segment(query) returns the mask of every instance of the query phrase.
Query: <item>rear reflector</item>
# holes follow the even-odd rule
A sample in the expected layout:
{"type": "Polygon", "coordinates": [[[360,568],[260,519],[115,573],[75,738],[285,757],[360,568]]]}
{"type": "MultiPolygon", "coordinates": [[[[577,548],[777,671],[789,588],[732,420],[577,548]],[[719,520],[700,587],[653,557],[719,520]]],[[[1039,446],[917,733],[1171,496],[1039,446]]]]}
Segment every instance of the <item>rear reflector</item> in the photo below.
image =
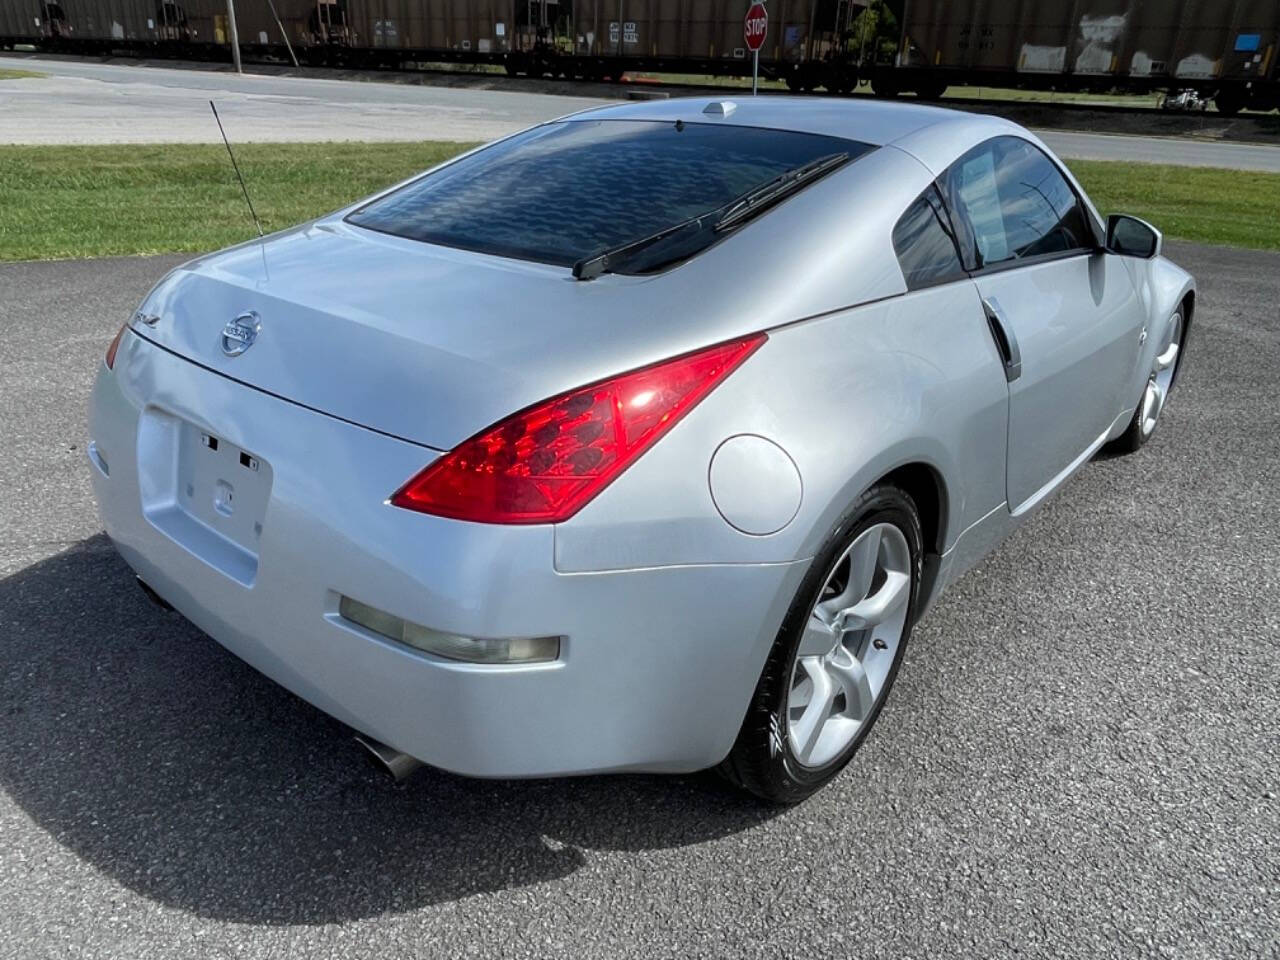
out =
{"type": "Polygon", "coordinates": [[[596,496],[767,339],[763,333],[665,361],[554,397],[497,423],[428,466],[391,497],[394,506],[456,519],[499,524],[557,523],[568,519],[596,496]]]}
{"type": "Polygon", "coordinates": [[[561,638],[556,636],[524,638],[473,638],[434,630],[405,620],[345,596],[340,596],[339,614],[342,618],[380,635],[431,654],[454,660],[486,664],[531,663],[553,661],[559,657],[561,638]]]}

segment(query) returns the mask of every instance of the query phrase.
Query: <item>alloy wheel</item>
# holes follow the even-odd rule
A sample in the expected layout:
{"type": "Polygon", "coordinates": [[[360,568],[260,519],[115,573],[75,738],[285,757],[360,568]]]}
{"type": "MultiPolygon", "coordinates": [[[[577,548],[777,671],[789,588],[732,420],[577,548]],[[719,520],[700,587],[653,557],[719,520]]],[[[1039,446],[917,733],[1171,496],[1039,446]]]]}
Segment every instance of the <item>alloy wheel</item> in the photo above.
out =
{"type": "Polygon", "coordinates": [[[1155,359],[1142,401],[1140,427],[1143,438],[1149,437],[1155,428],[1169,393],[1176,367],[1176,363],[1181,344],[1183,331],[1183,318],[1180,310],[1172,316],[1169,326],[1169,336],[1155,359]]]}
{"type": "Polygon", "coordinates": [[[803,767],[818,768],[840,756],[874,715],[875,708],[884,693],[907,622],[912,587],[911,556],[904,533],[893,523],[879,523],[860,534],[833,566],[802,633],[792,671],[787,704],[787,731],[791,752],[803,767]]]}

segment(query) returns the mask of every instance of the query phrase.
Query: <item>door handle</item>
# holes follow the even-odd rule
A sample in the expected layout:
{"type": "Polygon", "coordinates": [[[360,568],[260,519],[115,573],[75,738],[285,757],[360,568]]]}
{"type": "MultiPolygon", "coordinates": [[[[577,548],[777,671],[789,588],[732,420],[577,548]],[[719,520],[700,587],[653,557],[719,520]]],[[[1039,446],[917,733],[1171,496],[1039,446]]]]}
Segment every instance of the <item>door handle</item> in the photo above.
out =
{"type": "Polygon", "coordinates": [[[998,302],[994,296],[982,300],[990,331],[1001,356],[1007,381],[1011,382],[1019,378],[1021,373],[1021,358],[1017,340],[1012,328],[1005,318],[998,302]]]}

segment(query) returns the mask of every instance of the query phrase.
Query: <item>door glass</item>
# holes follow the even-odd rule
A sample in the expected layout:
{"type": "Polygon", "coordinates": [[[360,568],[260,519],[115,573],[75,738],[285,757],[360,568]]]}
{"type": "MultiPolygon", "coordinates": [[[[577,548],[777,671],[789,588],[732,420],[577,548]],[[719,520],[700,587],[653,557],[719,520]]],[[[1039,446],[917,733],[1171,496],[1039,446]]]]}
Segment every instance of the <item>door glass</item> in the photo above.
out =
{"type": "Polygon", "coordinates": [[[960,160],[956,166],[955,192],[961,212],[971,226],[978,266],[998,262],[1009,258],[1008,245],[1002,214],[995,169],[995,147],[991,146],[960,160]]]}
{"type": "Polygon", "coordinates": [[[946,179],[950,199],[965,228],[967,251],[975,268],[1049,254],[1091,249],[1093,245],[1082,204],[1054,163],[1033,144],[1016,137],[999,137],[978,146],[950,167],[946,179]]]}

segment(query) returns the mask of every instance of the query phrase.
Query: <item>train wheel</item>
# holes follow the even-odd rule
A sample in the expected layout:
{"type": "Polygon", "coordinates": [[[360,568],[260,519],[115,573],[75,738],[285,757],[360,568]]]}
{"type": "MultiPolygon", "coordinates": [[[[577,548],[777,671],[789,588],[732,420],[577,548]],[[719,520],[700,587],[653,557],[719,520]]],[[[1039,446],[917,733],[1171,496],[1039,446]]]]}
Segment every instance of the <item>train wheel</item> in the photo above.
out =
{"type": "Polygon", "coordinates": [[[931,79],[916,87],[917,94],[921,99],[932,100],[937,100],[941,99],[947,88],[947,84],[941,80],[935,79],[931,79]]]}
{"type": "Polygon", "coordinates": [[[1229,87],[1220,89],[1216,94],[1214,100],[1217,110],[1224,115],[1231,116],[1238,114],[1245,104],[1245,97],[1241,91],[1229,87]]]}
{"type": "Polygon", "coordinates": [[[871,88],[874,95],[883,98],[895,98],[900,92],[895,81],[883,76],[872,77],[871,84],[871,88]]]}

